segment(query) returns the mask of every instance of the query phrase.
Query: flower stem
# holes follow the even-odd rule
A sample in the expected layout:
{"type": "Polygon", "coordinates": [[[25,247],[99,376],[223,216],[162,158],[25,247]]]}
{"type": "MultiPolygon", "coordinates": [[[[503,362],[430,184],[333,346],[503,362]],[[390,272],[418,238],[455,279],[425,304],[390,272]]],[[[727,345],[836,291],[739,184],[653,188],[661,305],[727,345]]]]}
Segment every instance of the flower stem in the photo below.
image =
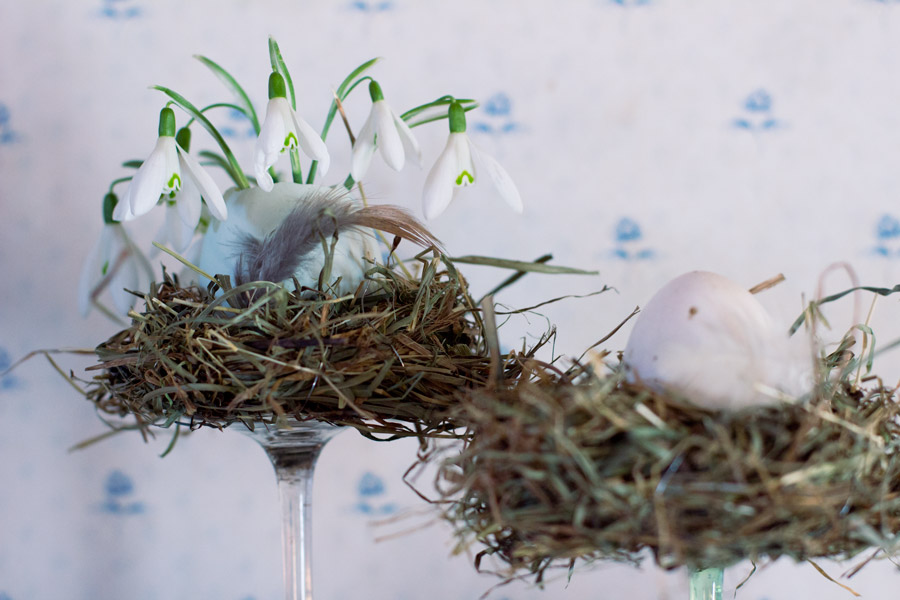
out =
{"type": "Polygon", "coordinates": [[[200,123],[210,134],[218,144],[229,164],[229,173],[239,189],[248,189],[250,185],[234,154],[222,136],[211,122],[206,118],[204,114],[185,98],[176,92],[163,86],[153,86],[153,89],[161,91],[170,97],[174,103],[200,123]]]}

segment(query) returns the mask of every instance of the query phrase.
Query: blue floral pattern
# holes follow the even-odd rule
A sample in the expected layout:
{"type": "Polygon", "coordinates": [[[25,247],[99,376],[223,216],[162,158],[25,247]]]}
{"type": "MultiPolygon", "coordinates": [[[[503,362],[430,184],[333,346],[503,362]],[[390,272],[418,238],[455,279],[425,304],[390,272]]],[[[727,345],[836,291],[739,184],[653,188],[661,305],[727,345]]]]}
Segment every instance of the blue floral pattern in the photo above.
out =
{"type": "Polygon", "coordinates": [[[17,389],[22,387],[21,381],[15,376],[11,374],[2,375],[5,371],[11,367],[12,363],[9,353],[4,348],[0,347],[0,376],[0,391],[17,389]]]}
{"type": "Polygon", "coordinates": [[[254,139],[257,135],[249,118],[242,112],[236,109],[232,109],[228,111],[228,119],[227,124],[216,127],[223,136],[234,139],[254,139]]]}
{"type": "Polygon", "coordinates": [[[113,20],[127,20],[136,18],[142,15],[142,8],[133,0],[101,0],[100,16],[113,20]]]}
{"type": "Polygon", "coordinates": [[[743,115],[737,118],[733,122],[733,126],[738,129],[753,131],[762,131],[776,129],[782,125],[780,121],[773,116],[772,109],[773,102],[771,94],[767,90],[760,88],[749,94],[743,102],[743,115]]]}
{"type": "Polygon", "coordinates": [[[371,13],[384,12],[392,10],[394,7],[394,3],[390,0],[373,1],[363,0],[357,0],[350,3],[350,8],[355,11],[371,13]]]}
{"type": "Polygon", "coordinates": [[[895,257],[900,258],[900,220],[892,215],[886,214],[880,218],[875,227],[876,239],[876,243],[873,251],[877,255],[885,257],[895,257]]]}
{"type": "Polygon", "coordinates": [[[396,513],[398,509],[395,503],[386,500],[386,487],[383,479],[374,473],[370,472],[365,472],[357,483],[357,494],[358,500],[354,507],[354,511],[363,515],[370,516],[387,516],[396,513]]]}
{"type": "Polygon", "coordinates": [[[512,102],[509,96],[501,91],[490,97],[474,115],[470,127],[474,131],[491,135],[499,135],[512,133],[520,131],[521,127],[512,117],[512,102]]]}
{"type": "Polygon", "coordinates": [[[134,491],[134,485],[132,479],[122,471],[114,470],[107,477],[104,483],[105,499],[100,506],[101,511],[113,515],[139,515],[145,512],[144,504],[130,499],[134,491]]]}
{"type": "Polygon", "coordinates": [[[655,251],[644,244],[642,229],[636,220],[628,217],[623,217],[617,223],[614,229],[614,247],[612,251],[612,256],[617,259],[631,261],[651,259],[655,257],[655,251]]]}
{"type": "Polygon", "coordinates": [[[11,112],[7,105],[0,103],[0,145],[8,145],[19,141],[20,136],[17,132],[13,130],[11,123],[11,112]]]}

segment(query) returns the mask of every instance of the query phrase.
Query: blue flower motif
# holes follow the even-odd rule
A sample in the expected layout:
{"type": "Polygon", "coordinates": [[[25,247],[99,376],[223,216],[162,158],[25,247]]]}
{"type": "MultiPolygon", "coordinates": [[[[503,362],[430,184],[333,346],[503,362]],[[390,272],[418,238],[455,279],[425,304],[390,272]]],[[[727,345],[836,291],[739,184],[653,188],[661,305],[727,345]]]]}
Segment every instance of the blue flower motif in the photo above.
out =
{"type": "Polygon", "coordinates": [[[877,225],[877,238],[884,240],[900,237],[900,220],[888,214],[882,216],[877,225]]]}
{"type": "MultiPolygon", "coordinates": [[[[12,375],[8,375],[0,377],[0,390],[9,390],[16,389],[21,387],[21,383],[19,379],[12,375]]],[[[6,350],[0,347],[0,373],[2,373],[11,367],[12,363],[10,356],[6,350]]]]}
{"type": "Polygon", "coordinates": [[[639,224],[635,221],[627,217],[621,219],[616,226],[615,231],[616,240],[621,242],[641,239],[642,233],[639,224]]]}
{"type": "Polygon", "coordinates": [[[363,0],[357,0],[350,3],[350,8],[362,12],[383,12],[388,11],[394,8],[393,2],[389,0],[383,0],[379,2],[374,2],[363,0]]]}
{"type": "Polygon", "coordinates": [[[873,254],[883,257],[900,257],[900,220],[892,215],[884,214],[878,221],[875,228],[876,238],[876,244],[873,249],[873,254]]]}
{"type": "Polygon", "coordinates": [[[0,103],[0,145],[6,145],[11,144],[19,140],[20,136],[11,128],[11,114],[9,108],[4,104],[0,103]]]}
{"type": "Polygon", "coordinates": [[[750,94],[746,99],[744,105],[745,109],[752,112],[763,112],[771,110],[772,100],[771,96],[765,89],[758,89],[750,94]]]}
{"type": "Polygon", "coordinates": [[[122,471],[118,470],[114,470],[107,477],[104,484],[104,490],[106,493],[106,499],[101,503],[100,508],[102,512],[115,515],[133,515],[142,514],[146,511],[142,502],[129,502],[126,498],[134,493],[134,485],[132,479],[122,471]]]}
{"type": "Polygon", "coordinates": [[[649,248],[635,247],[643,238],[643,232],[638,222],[631,218],[627,217],[623,217],[617,223],[614,229],[614,247],[611,252],[612,257],[620,260],[631,261],[647,260],[655,257],[655,251],[649,248]]]}
{"type": "Polygon", "coordinates": [[[379,497],[386,495],[386,487],[382,478],[371,472],[365,472],[357,484],[357,491],[359,499],[354,508],[355,512],[368,516],[386,516],[396,513],[398,509],[394,503],[388,502],[379,502],[379,497]]]}
{"type": "Polygon", "coordinates": [[[510,115],[511,109],[511,102],[509,97],[504,93],[500,92],[490,97],[486,102],[484,106],[484,109],[487,114],[493,116],[506,116],[510,115]]]}
{"type": "Polygon", "coordinates": [[[100,10],[100,15],[106,18],[112,19],[125,20],[135,18],[141,15],[142,11],[140,7],[135,5],[131,0],[102,0],[102,6],[100,10]]]}
{"type": "Polygon", "coordinates": [[[771,93],[761,88],[754,91],[747,96],[743,103],[743,108],[747,115],[733,119],[732,125],[736,128],[752,131],[760,131],[778,128],[781,124],[771,113],[773,103],[771,93]]]}
{"type": "Polygon", "coordinates": [[[635,6],[644,6],[652,4],[653,0],[607,0],[612,4],[624,7],[635,6]]]}
{"type": "Polygon", "coordinates": [[[251,139],[256,138],[257,135],[248,117],[242,111],[235,109],[231,109],[228,113],[228,117],[229,123],[223,126],[218,128],[220,133],[225,137],[234,138],[244,138],[251,139]]]}
{"type": "Polygon", "coordinates": [[[519,131],[520,125],[512,119],[512,102],[509,96],[501,91],[491,96],[483,105],[483,112],[489,120],[475,121],[470,124],[470,128],[476,132],[494,135],[511,133],[519,131]]]}
{"type": "Polygon", "coordinates": [[[360,496],[365,497],[369,497],[381,495],[385,493],[385,486],[383,480],[378,476],[370,472],[366,472],[357,484],[357,490],[360,496]]]}
{"type": "Polygon", "coordinates": [[[105,489],[108,495],[114,497],[126,496],[131,494],[134,490],[134,486],[132,481],[126,474],[119,470],[115,470],[108,475],[105,484],[105,489]]]}

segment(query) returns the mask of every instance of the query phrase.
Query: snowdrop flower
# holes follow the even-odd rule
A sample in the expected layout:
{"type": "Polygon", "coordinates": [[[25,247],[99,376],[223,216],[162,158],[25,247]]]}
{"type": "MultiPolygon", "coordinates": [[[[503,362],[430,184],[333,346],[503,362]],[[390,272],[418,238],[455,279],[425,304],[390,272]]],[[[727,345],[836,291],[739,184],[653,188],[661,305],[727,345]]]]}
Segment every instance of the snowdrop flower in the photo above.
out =
{"type": "Polygon", "coordinates": [[[174,112],[167,107],[160,112],[158,141],[154,149],[135,174],[121,202],[116,205],[113,219],[117,221],[127,221],[145,214],[157,205],[161,195],[174,199],[181,217],[186,226],[195,227],[199,219],[201,207],[201,197],[205,199],[213,215],[220,220],[227,219],[227,210],[221,193],[212,178],[188,152],[182,144],[190,146],[190,131],[185,128],[178,132],[178,141],[176,137],[174,112]]]}
{"type": "Polygon", "coordinates": [[[164,224],[153,240],[160,244],[170,247],[183,256],[193,239],[196,228],[199,223],[199,214],[192,225],[186,223],[180,209],[181,203],[171,200],[166,201],[164,224]]]}
{"type": "Polygon", "coordinates": [[[376,149],[380,150],[383,159],[394,171],[399,171],[403,168],[406,158],[410,157],[419,165],[421,157],[419,146],[408,125],[394,113],[386,102],[379,84],[372,79],[369,88],[372,105],[370,113],[358,135],[353,146],[352,157],[351,176],[358,181],[364,177],[376,149]]]}
{"type": "Polygon", "coordinates": [[[272,191],[273,181],[267,170],[275,164],[281,153],[298,146],[305,154],[319,163],[319,170],[323,176],[327,171],[330,164],[330,158],[324,141],[306,121],[296,115],[287,99],[284,79],[278,72],[273,72],[269,79],[269,99],[265,118],[256,144],[255,155],[255,175],[259,187],[265,191],[272,191]]]}
{"type": "Polygon", "coordinates": [[[465,111],[459,102],[453,101],[449,108],[449,122],[450,134],[445,148],[433,166],[426,179],[423,192],[423,209],[426,219],[431,219],[440,215],[450,203],[458,188],[474,184],[480,179],[479,171],[483,170],[496,188],[500,196],[518,213],[523,213],[523,206],[518,190],[507,172],[491,157],[480,152],[467,136],[466,129],[465,111]]]}
{"type": "Polygon", "coordinates": [[[85,316],[89,313],[94,297],[106,287],[110,288],[114,305],[118,311],[124,314],[130,310],[136,297],[125,291],[125,288],[135,290],[152,279],[152,268],[146,259],[130,240],[122,224],[113,220],[113,213],[119,199],[110,192],[104,199],[104,225],[98,240],[87,257],[83,266],[78,286],[78,305],[80,313],[85,316]]]}

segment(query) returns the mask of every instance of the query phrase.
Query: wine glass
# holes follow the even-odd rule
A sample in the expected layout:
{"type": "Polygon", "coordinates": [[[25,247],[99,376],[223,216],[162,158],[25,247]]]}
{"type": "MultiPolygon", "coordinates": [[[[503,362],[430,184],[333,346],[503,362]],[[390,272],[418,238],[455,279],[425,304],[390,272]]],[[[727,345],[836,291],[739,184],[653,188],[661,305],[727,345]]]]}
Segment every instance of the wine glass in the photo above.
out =
{"type": "Polygon", "coordinates": [[[312,600],[311,561],[311,519],[312,487],[315,464],[324,445],[344,428],[324,422],[314,420],[302,421],[291,418],[279,420],[275,425],[256,424],[254,430],[245,432],[263,447],[274,467],[280,498],[282,517],[283,566],[283,582],[286,600],[312,600]]]}
{"type": "Polygon", "coordinates": [[[689,592],[689,596],[690,600],[722,600],[723,574],[723,568],[710,568],[708,569],[691,569],[690,573],[689,592]]]}

